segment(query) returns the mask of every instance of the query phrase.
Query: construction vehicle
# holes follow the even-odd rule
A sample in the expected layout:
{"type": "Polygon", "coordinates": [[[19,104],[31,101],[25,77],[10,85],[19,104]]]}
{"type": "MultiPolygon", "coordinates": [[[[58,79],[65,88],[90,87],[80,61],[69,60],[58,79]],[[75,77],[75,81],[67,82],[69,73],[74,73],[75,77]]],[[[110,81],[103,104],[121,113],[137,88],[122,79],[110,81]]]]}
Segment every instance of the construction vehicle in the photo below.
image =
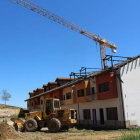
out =
{"type": "Polygon", "coordinates": [[[77,122],[75,118],[76,118],[76,113],[74,109],[69,109],[63,108],[65,109],[61,109],[59,99],[49,98],[45,98],[47,99],[44,99],[43,111],[37,111],[33,112],[25,113],[25,120],[27,121],[23,122],[22,120],[18,119],[13,119],[14,125],[16,130],[22,131],[25,130],[29,132],[33,132],[37,130],[39,130],[43,127],[48,127],[48,128],[51,133],[55,133],[60,131],[61,130],[67,130],[77,122]]]}
{"type": "Polygon", "coordinates": [[[54,14],[49,11],[44,9],[45,8],[40,7],[34,3],[33,3],[28,0],[10,0],[26,8],[43,16],[60,24],[66,27],[83,35],[95,41],[97,45],[97,43],[99,43],[100,51],[101,63],[102,69],[106,68],[107,66],[107,60],[105,59],[106,55],[106,47],[107,47],[111,48],[113,53],[116,53],[117,46],[115,46],[117,45],[108,40],[98,35],[92,33],[72,23],[60,17],[55,14],[54,14]]]}

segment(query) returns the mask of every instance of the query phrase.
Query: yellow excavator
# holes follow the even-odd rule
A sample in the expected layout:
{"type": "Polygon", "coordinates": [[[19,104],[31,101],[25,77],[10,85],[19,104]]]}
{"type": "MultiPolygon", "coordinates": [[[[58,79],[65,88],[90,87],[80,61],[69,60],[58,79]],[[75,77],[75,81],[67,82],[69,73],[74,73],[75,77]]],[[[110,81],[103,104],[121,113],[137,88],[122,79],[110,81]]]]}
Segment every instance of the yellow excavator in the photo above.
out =
{"type": "Polygon", "coordinates": [[[60,131],[61,130],[67,130],[72,126],[77,123],[76,119],[76,113],[74,109],[65,109],[67,108],[61,109],[59,99],[49,98],[45,98],[44,101],[43,111],[37,111],[33,112],[25,113],[25,122],[19,119],[13,119],[14,125],[16,130],[23,131],[25,130],[29,132],[33,132],[39,130],[43,127],[48,127],[49,131],[52,133],[56,133],[60,131]]]}

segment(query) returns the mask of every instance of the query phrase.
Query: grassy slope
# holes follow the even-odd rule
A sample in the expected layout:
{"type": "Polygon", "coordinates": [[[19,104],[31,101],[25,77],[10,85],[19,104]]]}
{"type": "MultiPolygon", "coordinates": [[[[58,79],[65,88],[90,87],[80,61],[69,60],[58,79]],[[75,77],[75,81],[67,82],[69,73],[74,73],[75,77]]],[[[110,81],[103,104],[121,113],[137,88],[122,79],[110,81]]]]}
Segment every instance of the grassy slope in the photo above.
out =
{"type": "Polygon", "coordinates": [[[22,108],[20,107],[8,105],[5,106],[7,107],[18,108],[22,108]]]}

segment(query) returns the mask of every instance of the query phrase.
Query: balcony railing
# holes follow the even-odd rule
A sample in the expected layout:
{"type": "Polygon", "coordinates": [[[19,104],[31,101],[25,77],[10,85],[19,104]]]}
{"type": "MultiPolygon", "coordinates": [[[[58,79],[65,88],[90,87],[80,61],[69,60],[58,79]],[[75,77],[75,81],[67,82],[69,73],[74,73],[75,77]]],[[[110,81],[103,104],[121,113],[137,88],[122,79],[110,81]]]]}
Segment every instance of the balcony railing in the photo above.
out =
{"type": "Polygon", "coordinates": [[[40,109],[40,105],[38,105],[38,109],[40,109]]]}
{"type": "Polygon", "coordinates": [[[27,108],[30,112],[31,108],[31,107],[27,107],[27,108]]]}
{"type": "Polygon", "coordinates": [[[63,105],[65,105],[65,100],[61,100],[60,102],[60,106],[63,105]]]}
{"type": "Polygon", "coordinates": [[[91,95],[87,95],[87,101],[97,100],[97,94],[93,94],[91,95]]]}

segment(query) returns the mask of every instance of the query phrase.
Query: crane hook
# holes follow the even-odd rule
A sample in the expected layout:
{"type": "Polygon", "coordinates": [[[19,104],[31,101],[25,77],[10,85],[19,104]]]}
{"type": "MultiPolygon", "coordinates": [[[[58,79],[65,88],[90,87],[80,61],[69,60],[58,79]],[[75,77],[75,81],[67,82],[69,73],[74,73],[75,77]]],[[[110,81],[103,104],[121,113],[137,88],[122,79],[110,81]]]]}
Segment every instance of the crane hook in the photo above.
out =
{"type": "Polygon", "coordinates": [[[98,43],[96,41],[96,47],[98,53],[98,49],[97,45],[98,43]]]}

